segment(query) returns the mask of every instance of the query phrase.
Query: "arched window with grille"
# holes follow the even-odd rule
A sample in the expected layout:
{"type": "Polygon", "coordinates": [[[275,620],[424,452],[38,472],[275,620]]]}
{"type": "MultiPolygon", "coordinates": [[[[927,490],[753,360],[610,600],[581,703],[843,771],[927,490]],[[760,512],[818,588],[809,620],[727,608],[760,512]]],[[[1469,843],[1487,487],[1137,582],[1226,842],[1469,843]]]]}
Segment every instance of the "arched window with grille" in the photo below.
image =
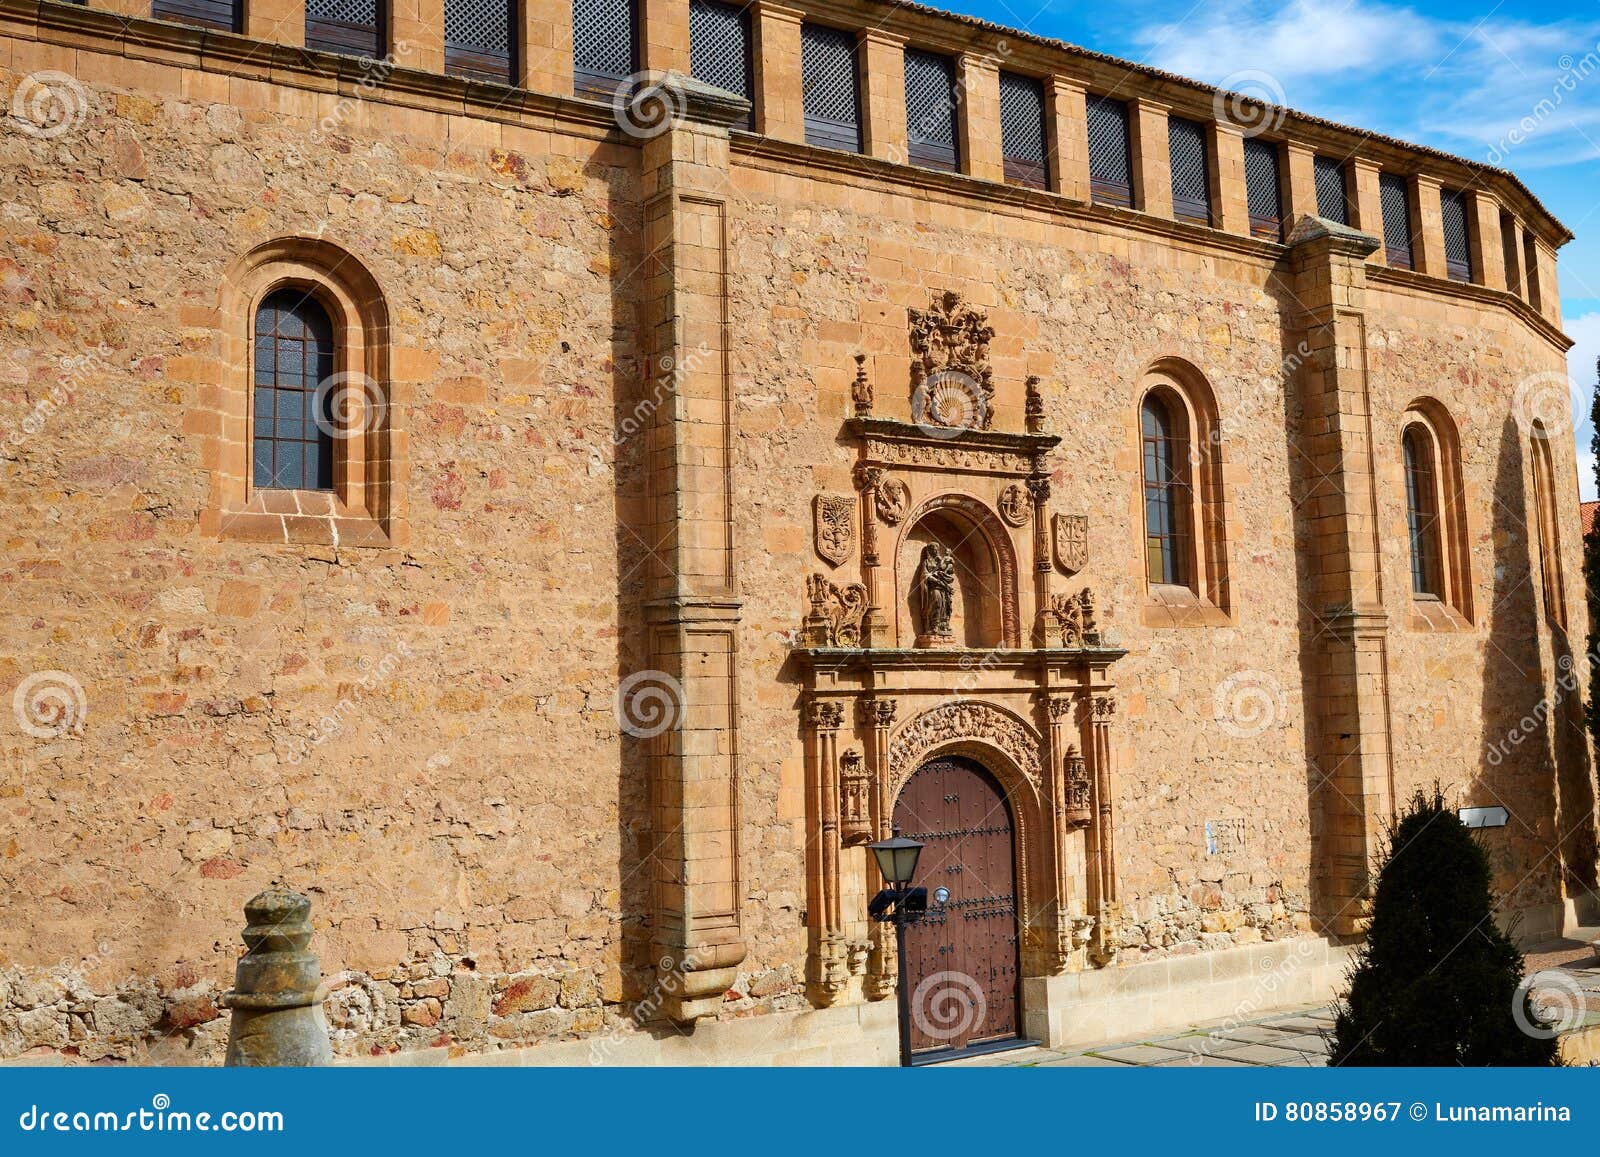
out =
{"type": "Polygon", "coordinates": [[[1440,598],[1442,594],[1437,458],[1431,436],[1421,424],[1411,424],[1405,429],[1402,439],[1407,510],[1407,526],[1410,549],[1412,590],[1415,597],[1440,598]]]}
{"type": "Polygon", "coordinates": [[[1454,422],[1443,405],[1433,398],[1420,398],[1407,408],[1400,429],[1401,468],[1413,627],[1428,630],[1454,630],[1470,625],[1473,603],[1459,435],[1454,422]]]}
{"type": "Polygon", "coordinates": [[[325,383],[333,382],[336,360],[333,327],[327,312],[308,290],[282,287],[265,297],[256,313],[253,370],[252,480],[259,489],[329,490],[333,485],[333,429],[325,383]]]}
{"type": "Polygon", "coordinates": [[[1188,466],[1188,431],[1184,413],[1167,390],[1152,390],[1143,400],[1140,414],[1144,497],[1147,579],[1151,584],[1181,586],[1189,582],[1188,561],[1192,496],[1188,466]]]}

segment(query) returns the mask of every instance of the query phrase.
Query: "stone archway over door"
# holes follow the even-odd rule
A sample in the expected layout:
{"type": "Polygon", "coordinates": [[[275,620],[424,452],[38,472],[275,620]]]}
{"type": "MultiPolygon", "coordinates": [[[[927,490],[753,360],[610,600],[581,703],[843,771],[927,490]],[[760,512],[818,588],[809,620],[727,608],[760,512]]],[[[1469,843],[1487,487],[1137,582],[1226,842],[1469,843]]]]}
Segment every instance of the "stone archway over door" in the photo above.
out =
{"type": "Polygon", "coordinates": [[[1020,1025],[1018,998],[1020,981],[1014,824],[1009,804],[995,779],[978,763],[962,756],[943,756],[926,761],[907,781],[894,807],[894,822],[904,835],[925,843],[916,880],[930,890],[947,887],[951,896],[941,912],[930,902],[929,918],[906,929],[906,989],[901,995],[901,1015],[908,1018],[912,1054],[927,1054],[1017,1038],[1020,1025]]]}

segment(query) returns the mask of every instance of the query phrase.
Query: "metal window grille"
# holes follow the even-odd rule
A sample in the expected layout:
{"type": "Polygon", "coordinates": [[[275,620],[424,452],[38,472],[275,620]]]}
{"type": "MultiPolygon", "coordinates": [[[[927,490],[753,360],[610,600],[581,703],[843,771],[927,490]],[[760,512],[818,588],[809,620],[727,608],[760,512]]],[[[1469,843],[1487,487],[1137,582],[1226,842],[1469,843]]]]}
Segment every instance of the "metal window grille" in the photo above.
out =
{"type": "Polygon", "coordinates": [[[638,72],[638,22],[634,0],[573,0],[573,53],[575,93],[609,101],[616,92],[620,81],[638,72]]]}
{"type": "Polygon", "coordinates": [[[1403,452],[1406,488],[1408,530],[1411,552],[1413,594],[1439,597],[1441,593],[1437,505],[1435,501],[1435,471],[1431,441],[1419,426],[1410,426],[1403,433],[1403,452]]]}
{"type": "Polygon", "coordinates": [[[1275,241],[1283,240],[1281,183],[1279,163],[1279,148],[1276,143],[1256,138],[1249,138],[1244,141],[1244,155],[1247,201],[1252,236],[1275,241]]]}
{"type": "Polygon", "coordinates": [[[153,0],[152,13],[153,17],[233,32],[242,32],[243,0],[153,0]]]}
{"type": "Polygon", "coordinates": [[[1409,197],[1406,177],[1397,174],[1381,173],[1380,178],[1380,202],[1386,257],[1390,265],[1408,269],[1413,267],[1409,197]]]}
{"type": "MultiPolygon", "coordinates": [[[[691,72],[694,78],[753,101],[754,88],[749,10],[715,0],[691,0],[689,12],[691,72]]],[[[753,127],[753,108],[738,127],[753,127]]]]}
{"type": "Polygon", "coordinates": [[[1469,222],[1466,195],[1458,190],[1441,190],[1441,213],[1444,237],[1444,249],[1448,278],[1469,283],[1472,279],[1469,222]]]}
{"type": "Polygon", "coordinates": [[[319,387],[334,374],[335,350],[332,324],[326,311],[304,289],[286,288],[270,293],[257,310],[254,329],[253,382],[252,475],[256,487],[288,489],[330,489],[333,484],[333,427],[327,397],[319,397],[319,387]]]}
{"type": "Polygon", "coordinates": [[[1208,155],[1205,126],[1191,120],[1171,117],[1168,126],[1169,148],[1174,215],[1180,220],[1210,226],[1211,212],[1208,173],[1208,155]]]}
{"type": "Polygon", "coordinates": [[[956,112],[958,95],[955,64],[950,57],[909,48],[904,52],[904,82],[907,117],[908,159],[915,165],[955,172],[959,166],[956,112]]]}
{"type": "Polygon", "coordinates": [[[1190,490],[1187,471],[1188,455],[1186,431],[1174,408],[1156,394],[1147,395],[1141,408],[1141,432],[1147,552],[1147,578],[1151,584],[1182,585],[1188,583],[1187,544],[1189,532],[1190,490]]]}
{"type": "Polygon", "coordinates": [[[1128,207],[1132,205],[1132,164],[1129,143],[1128,112],[1126,103],[1103,97],[1091,96],[1086,101],[1086,114],[1092,199],[1097,202],[1128,207]]]}
{"type": "Polygon", "coordinates": [[[854,33],[827,26],[806,23],[802,25],[802,83],[807,143],[860,152],[862,147],[860,125],[860,101],[856,58],[857,45],[854,33]]]}
{"type": "Polygon", "coordinates": [[[1048,187],[1047,134],[1045,116],[1045,99],[1043,83],[1038,79],[1001,71],[999,79],[1000,113],[1004,175],[1006,181],[1042,189],[1048,187]]]}
{"type": "Polygon", "coordinates": [[[1316,156],[1313,167],[1318,216],[1345,225],[1349,225],[1349,214],[1345,167],[1343,163],[1333,158],[1316,156]]]}
{"type": "Polygon", "coordinates": [[[337,54],[377,58],[382,56],[383,11],[381,0],[305,0],[306,20],[305,40],[307,48],[337,54]]]}
{"type": "Polygon", "coordinates": [[[513,77],[512,54],[515,0],[444,0],[445,70],[448,74],[500,84],[511,84],[513,77]]]}

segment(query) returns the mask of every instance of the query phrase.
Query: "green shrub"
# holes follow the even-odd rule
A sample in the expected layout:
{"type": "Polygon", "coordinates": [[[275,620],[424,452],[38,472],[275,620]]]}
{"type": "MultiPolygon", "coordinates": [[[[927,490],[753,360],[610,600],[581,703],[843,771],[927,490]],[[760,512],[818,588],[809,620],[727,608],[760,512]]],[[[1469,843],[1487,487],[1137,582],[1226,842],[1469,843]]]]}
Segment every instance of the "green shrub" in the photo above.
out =
{"type": "Polygon", "coordinates": [[[1547,1066],[1559,1064],[1556,1040],[1530,1036],[1519,1029],[1514,1012],[1525,965],[1520,951],[1494,921],[1488,854],[1435,788],[1431,798],[1419,791],[1390,831],[1387,857],[1379,872],[1370,928],[1353,970],[1347,997],[1337,1007],[1329,1065],[1388,1066],[1547,1066]]]}

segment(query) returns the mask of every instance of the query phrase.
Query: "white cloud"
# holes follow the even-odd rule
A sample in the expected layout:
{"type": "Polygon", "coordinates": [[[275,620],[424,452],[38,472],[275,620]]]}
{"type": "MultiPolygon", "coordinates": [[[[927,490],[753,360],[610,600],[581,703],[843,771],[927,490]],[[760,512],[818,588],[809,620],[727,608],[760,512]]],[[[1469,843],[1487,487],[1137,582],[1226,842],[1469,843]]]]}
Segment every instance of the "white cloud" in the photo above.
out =
{"type": "MultiPolygon", "coordinates": [[[[1591,398],[1597,375],[1597,360],[1600,356],[1600,311],[1565,319],[1563,325],[1567,333],[1576,343],[1568,353],[1568,371],[1578,399],[1591,398]]],[[[1585,502],[1598,498],[1595,472],[1595,460],[1590,448],[1593,431],[1587,411],[1573,416],[1578,419],[1575,437],[1577,447],[1580,493],[1585,502]]]]}

